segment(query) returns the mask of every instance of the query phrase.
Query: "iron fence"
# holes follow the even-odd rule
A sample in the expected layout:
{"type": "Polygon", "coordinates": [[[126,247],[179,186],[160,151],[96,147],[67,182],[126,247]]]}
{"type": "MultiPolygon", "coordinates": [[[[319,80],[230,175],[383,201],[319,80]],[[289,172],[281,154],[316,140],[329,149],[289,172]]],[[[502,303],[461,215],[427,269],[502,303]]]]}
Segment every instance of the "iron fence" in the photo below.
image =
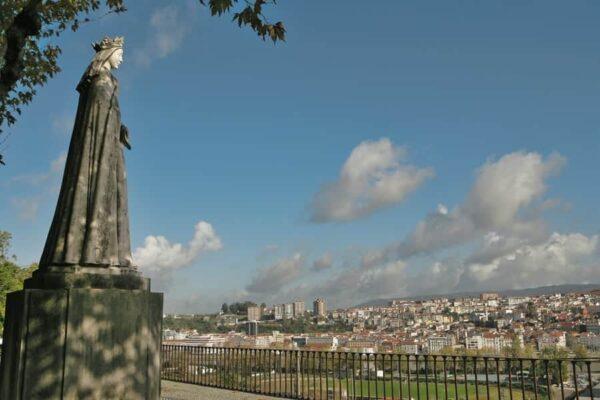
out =
{"type": "Polygon", "coordinates": [[[162,345],[162,379],[213,387],[302,400],[373,399],[397,400],[406,399],[467,400],[494,399],[520,400],[529,399],[600,399],[600,358],[572,359],[516,358],[448,355],[411,355],[391,353],[372,353],[263,349],[162,345]]]}

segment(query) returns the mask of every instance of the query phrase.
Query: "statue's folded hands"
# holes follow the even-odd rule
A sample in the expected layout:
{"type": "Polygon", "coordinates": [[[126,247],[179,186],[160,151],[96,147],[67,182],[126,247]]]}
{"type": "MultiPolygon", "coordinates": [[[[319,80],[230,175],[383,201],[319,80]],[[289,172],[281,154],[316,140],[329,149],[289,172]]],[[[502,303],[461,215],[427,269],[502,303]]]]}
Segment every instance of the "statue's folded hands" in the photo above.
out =
{"type": "Polygon", "coordinates": [[[129,132],[128,128],[124,125],[122,123],[120,131],[120,142],[129,150],[131,150],[131,145],[129,137],[129,132]]]}

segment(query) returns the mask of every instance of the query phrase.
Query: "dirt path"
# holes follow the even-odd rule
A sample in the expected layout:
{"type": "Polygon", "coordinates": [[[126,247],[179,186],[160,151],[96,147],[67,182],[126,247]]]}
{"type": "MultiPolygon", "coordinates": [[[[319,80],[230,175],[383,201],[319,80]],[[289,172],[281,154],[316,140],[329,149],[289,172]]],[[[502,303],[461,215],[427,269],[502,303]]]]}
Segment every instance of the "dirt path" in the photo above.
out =
{"type": "Polygon", "coordinates": [[[182,383],[162,380],[162,391],[161,396],[162,400],[194,400],[198,399],[205,400],[275,400],[275,398],[262,395],[257,395],[220,389],[217,389],[182,383]]]}

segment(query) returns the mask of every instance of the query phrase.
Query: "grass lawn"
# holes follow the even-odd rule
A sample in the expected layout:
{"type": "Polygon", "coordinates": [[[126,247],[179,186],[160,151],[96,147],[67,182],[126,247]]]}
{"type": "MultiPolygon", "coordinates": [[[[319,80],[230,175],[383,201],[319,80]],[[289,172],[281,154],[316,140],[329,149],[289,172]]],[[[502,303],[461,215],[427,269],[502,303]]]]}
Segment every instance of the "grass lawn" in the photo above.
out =
{"type": "MultiPolygon", "coordinates": [[[[350,399],[354,396],[360,398],[399,399],[402,393],[402,399],[427,400],[436,398],[436,384],[430,383],[429,384],[412,382],[410,384],[403,382],[400,388],[399,382],[379,382],[363,380],[355,380],[353,385],[352,381],[340,380],[329,379],[330,393],[335,392],[337,400],[339,392],[346,393],[350,399]]],[[[448,399],[453,400],[480,399],[499,400],[497,386],[490,384],[488,393],[485,384],[477,385],[470,383],[465,387],[464,381],[457,384],[457,393],[453,382],[448,382],[448,399]]],[[[310,382],[304,379],[303,389],[300,393],[304,393],[305,397],[313,397],[326,399],[326,382],[324,378],[321,384],[318,379],[315,383],[311,378],[310,382]],[[321,390],[321,396],[318,395],[321,390]]],[[[533,391],[525,390],[525,398],[520,388],[513,387],[512,400],[536,399],[533,391]]],[[[437,399],[446,400],[446,388],[444,384],[437,383],[437,399]]],[[[511,399],[508,387],[500,387],[501,399],[511,399]]],[[[538,392],[537,400],[547,399],[547,395],[538,392]]],[[[290,390],[292,384],[290,381],[290,390]]]]}
{"type": "MultiPolygon", "coordinates": [[[[547,395],[538,391],[537,398],[532,390],[526,388],[524,395],[519,387],[514,386],[511,395],[508,387],[502,386],[498,396],[498,387],[491,383],[488,390],[484,384],[479,384],[459,382],[455,386],[454,381],[450,379],[446,386],[442,383],[437,384],[421,382],[402,382],[402,385],[398,382],[368,380],[336,379],[330,376],[328,380],[323,375],[321,381],[317,375],[297,381],[298,377],[294,375],[279,375],[268,378],[264,376],[247,377],[243,379],[239,376],[226,382],[224,386],[268,394],[297,394],[302,398],[309,399],[327,399],[327,387],[329,387],[329,399],[360,398],[367,398],[384,400],[399,399],[427,400],[431,399],[448,400],[509,400],[547,399],[547,395]]],[[[213,384],[217,383],[216,379],[213,384]]]]}

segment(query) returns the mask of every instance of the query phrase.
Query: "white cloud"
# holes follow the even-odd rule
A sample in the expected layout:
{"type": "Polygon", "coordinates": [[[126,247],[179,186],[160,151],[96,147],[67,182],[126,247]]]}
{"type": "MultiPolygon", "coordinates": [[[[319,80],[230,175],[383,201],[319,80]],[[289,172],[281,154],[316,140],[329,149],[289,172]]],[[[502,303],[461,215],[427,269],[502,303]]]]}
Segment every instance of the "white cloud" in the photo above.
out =
{"type": "Polygon", "coordinates": [[[423,262],[425,260],[384,260],[372,255],[363,257],[363,262],[353,267],[341,269],[325,280],[307,287],[303,285],[286,290],[286,294],[308,297],[325,296],[332,306],[348,306],[360,304],[370,300],[421,295],[525,288],[570,283],[596,283],[600,281],[600,239],[598,235],[588,236],[578,233],[563,234],[553,233],[538,243],[531,244],[491,233],[482,240],[480,246],[464,259],[452,258],[423,262]]]}
{"type": "Polygon", "coordinates": [[[401,260],[385,263],[372,268],[355,267],[340,269],[328,279],[309,286],[301,285],[286,291],[294,297],[308,298],[317,297],[325,297],[331,306],[345,306],[356,305],[370,299],[377,298],[394,297],[405,290],[406,263],[401,260]]]}
{"type": "MultiPolygon", "coordinates": [[[[568,283],[583,283],[587,281],[597,281],[600,277],[600,270],[591,273],[597,260],[600,248],[598,235],[592,236],[587,236],[580,233],[560,234],[555,232],[544,241],[535,245],[525,244],[497,252],[495,257],[483,262],[472,261],[466,265],[462,284],[466,287],[473,285],[477,287],[520,288],[568,283]]],[[[494,247],[504,247],[503,243],[504,238],[500,238],[497,242],[483,244],[489,252],[493,252],[494,247]]]]}
{"type": "Polygon", "coordinates": [[[448,207],[443,204],[438,204],[437,211],[439,214],[443,215],[447,215],[448,213],[448,207]]]}
{"type": "MultiPolygon", "coordinates": [[[[544,198],[549,178],[560,170],[566,161],[559,155],[544,157],[537,153],[515,152],[485,163],[477,170],[473,185],[462,203],[452,208],[442,204],[415,227],[404,241],[362,253],[348,253],[346,262],[333,263],[332,253],[325,253],[307,265],[301,252],[281,259],[258,271],[238,294],[239,298],[271,303],[286,301],[293,298],[308,299],[323,295],[332,307],[356,305],[372,299],[485,290],[498,290],[570,283],[600,282],[600,236],[580,233],[551,233],[546,226],[542,213],[556,208],[557,201],[544,198]],[[310,273],[318,270],[328,270],[320,274],[310,273]],[[533,209],[541,212],[529,213],[533,209]]],[[[365,165],[372,162],[365,159],[365,165]]]]}
{"type": "Polygon", "coordinates": [[[396,147],[388,138],[383,138],[377,141],[365,141],[359,144],[352,152],[342,167],[339,178],[334,182],[324,185],[314,196],[311,206],[311,219],[316,222],[347,221],[369,215],[378,210],[401,202],[425,181],[435,175],[432,168],[419,168],[403,163],[408,153],[404,147],[396,147]]]}
{"type": "Polygon", "coordinates": [[[283,258],[268,267],[258,270],[253,278],[246,288],[247,292],[269,295],[273,295],[280,291],[300,276],[304,265],[304,257],[299,253],[294,253],[291,257],[283,258]]]}
{"type": "Polygon", "coordinates": [[[166,57],[178,49],[181,45],[186,35],[190,30],[190,24],[187,13],[183,12],[177,7],[173,5],[169,5],[155,10],[150,19],[151,33],[147,42],[142,48],[136,50],[134,54],[135,61],[140,65],[147,67],[151,64],[154,59],[160,59],[166,57]]]}
{"type": "Polygon", "coordinates": [[[313,270],[316,271],[322,271],[331,268],[333,265],[333,258],[331,254],[332,253],[327,252],[313,262],[313,270]]]}
{"type": "Polygon", "coordinates": [[[397,292],[403,286],[402,278],[405,274],[406,264],[402,259],[384,264],[381,268],[362,269],[358,269],[358,279],[356,283],[356,291],[366,297],[370,297],[374,292],[385,297],[390,296],[397,292]]]}
{"type": "Polygon", "coordinates": [[[136,263],[146,271],[150,272],[155,271],[170,271],[191,265],[203,253],[216,251],[222,248],[221,240],[213,228],[212,225],[204,221],[200,221],[195,226],[195,232],[193,237],[190,241],[187,246],[177,243],[171,243],[168,239],[163,236],[147,236],[144,241],[144,245],[136,249],[133,254],[133,258],[136,263]]]}
{"type": "Polygon", "coordinates": [[[420,253],[433,251],[470,241],[490,231],[509,232],[513,235],[531,238],[539,237],[545,234],[545,224],[540,218],[527,218],[522,214],[537,201],[541,201],[547,188],[546,181],[550,176],[558,172],[565,163],[565,158],[555,153],[545,159],[538,153],[515,152],[506,155],[495,161],[489,161],[478,170],[475,182],[464,203],[449,212],[447,206],[439,205],[437,211],[430,214],[418,224],[410,235],[394,248],[403,257],[409,257],[420,253]]]}
{"type": "Polygon", "coordinates": [[[508,289],[560,284],[597,282],[600,278],[600,240],[598,236],[587,236],[581,233],[550,233],[541,214],[561,203],[555,199],[544,199],[548,179],[565,165],[565,159],[556,153],[545,158],[537,153],[515,152],[506,155],[497,160],[488,161],[477,170],[475,181],[464,202],[453,209],[441,204],[421,222],[414,229],[404,240],[382,248],[370,250],[362,254],[354,266],[339,270],[328,279],[308,289],[299,286],[298,290],[313,295],[329,296],[334,304],[347,306],[376,298],[469,291],[508,289]],[[443,249],[455,250],[444,253],[436,252],[443,249]]]}
{"type": "Polygon", "coordinates": [[[506,155],[495,162],[489,162],[480,168],[477,179],[470,193],[463,210],[474,222],[476,226],[486,229],[500,229],[505,228],[514,229],[514,223],[520,223],[518,216],[519,211],[541,197],[547,189],[545,180],[553,174],[558,172],[565,165],[565,159],[558,154],[552,154],[544,160],[540,154],[536,153],[515,152],[506,155]]]}

